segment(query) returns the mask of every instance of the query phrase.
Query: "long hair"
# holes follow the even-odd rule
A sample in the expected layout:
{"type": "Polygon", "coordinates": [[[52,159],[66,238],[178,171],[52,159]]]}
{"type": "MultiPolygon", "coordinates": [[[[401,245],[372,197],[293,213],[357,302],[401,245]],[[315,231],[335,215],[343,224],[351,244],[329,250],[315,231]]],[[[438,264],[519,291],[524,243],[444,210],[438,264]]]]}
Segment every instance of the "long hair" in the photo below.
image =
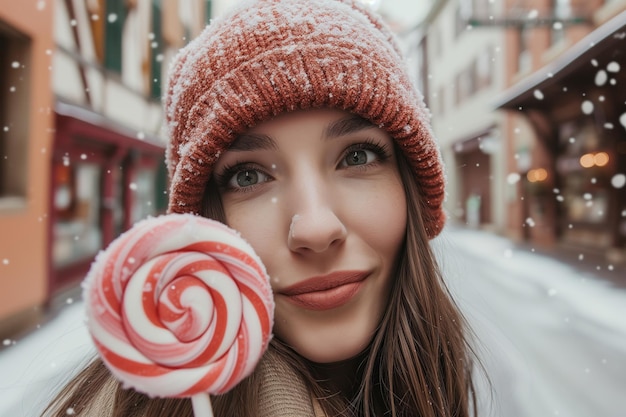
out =
{"type": "MultiPolygon", "coordinates": [[[[340,392],[332,383],[317,376],[315,365],[299,355],[276,337],[270,343],[269,350],[274,358],[290,367],[304,382],[327,416],[370,417],[385,415],[397,417],[419,416],[424,417],[469,417],[473,410],[476,415],[476,397],[472,380],[473,361],[474,357],[467,337],[468,329],[442,278],[439,267],[430,246],[423,219],[424,203],[412,172],[401,152],[397,149],[398,166],[406,194],[407,208],[406,236],[398,260],[387,309],[369,346],[362,356],[355,380],[361,381],[352,394],[340,392]]],[[[72,408],[77,414],[84,410],[99,410],[97,415],[165,417],[173,415],[193,416],[189,399],[152,399],[131,389],[124,389],[115,381],[100,360],[96,359],[65,387],[44,415],[59,417],[65,416],[67,408],[72,408]]],[[[256,371],[229,392],[211,399],[216,416],[255,417],[257,408],[259,387],[263,382],[263,377],[256,371]]],[[[203,200],[203,216],[224,222],[226,218],[215,184],[212,180],[208,185],[203,200]]]]}

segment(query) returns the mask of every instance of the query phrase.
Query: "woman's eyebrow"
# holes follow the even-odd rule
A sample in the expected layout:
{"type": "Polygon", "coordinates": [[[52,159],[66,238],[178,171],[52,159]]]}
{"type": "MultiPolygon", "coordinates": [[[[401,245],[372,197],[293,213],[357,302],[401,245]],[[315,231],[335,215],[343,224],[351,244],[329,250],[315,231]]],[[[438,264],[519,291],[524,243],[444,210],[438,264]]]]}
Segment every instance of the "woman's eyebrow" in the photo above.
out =
{"type": "Polygon", "coordinates": [[[324,137],[327,139],[335,138],[375,127],[371,122],[361,117],[354,115],[334,121],[327,126],[324,133],[324,137]]]}
{"type": "Polygon", "coordinates": [[[267,150],[274,150],[278,149],[276,142],[268,135],[249,133],[245,133],[238,136],[228,149],[230,151],[244,151],[267,150]]]}

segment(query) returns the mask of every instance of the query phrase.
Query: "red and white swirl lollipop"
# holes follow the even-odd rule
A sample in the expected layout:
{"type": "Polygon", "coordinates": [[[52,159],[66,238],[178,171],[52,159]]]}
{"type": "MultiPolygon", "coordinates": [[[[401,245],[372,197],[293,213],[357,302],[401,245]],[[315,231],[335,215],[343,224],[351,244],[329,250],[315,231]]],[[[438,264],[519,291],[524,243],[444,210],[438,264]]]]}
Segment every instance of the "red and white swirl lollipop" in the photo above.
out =
{"type": "Polygon", "coordinates": [[[102,359],[111,371],[124,385],[153,397],[193,397],[195,410],[196,399],[209,398],[202,393],[219,394],[229,390],[250,374],[265,351],[271,337],[274,304],[268,277],[262,263],[251,247],[233,230],[218,222],[189,214],[169,214],[141,221],[119,237],[104,251],[97,256],[84,283],[84,298],[87,309],[88,328],[102,359]]]}

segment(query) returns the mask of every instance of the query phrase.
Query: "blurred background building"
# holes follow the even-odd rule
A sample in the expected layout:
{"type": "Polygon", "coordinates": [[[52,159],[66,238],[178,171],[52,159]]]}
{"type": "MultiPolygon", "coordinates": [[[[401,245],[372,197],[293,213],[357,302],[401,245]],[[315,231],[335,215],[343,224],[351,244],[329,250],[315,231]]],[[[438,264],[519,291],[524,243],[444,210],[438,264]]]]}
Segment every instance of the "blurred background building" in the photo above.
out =
{"type": "Polygon", "coordinates": [[[167,66],[173,54],[204,27],[210,17],[212,2],[204,0],[33,0],[19,2],[1,0],[0,7],[0,122],[1,128],[0,155],[0,334],[13,333],[40,317],[59,294],[76,287],[87,271],[95,255],[140,218],[165,212],[167,201],[164,157],[165,139],[161,130],[162,120],[160,99],[167,66]]]}
{"type": "Polygon", "coordinates": [[[612,262],[623,263],[626,258],[626,46],[626,2],[622,0],[437,0],[422,21],[399,32],[433,116],[433,127],[441,145],[449,182],[446,206],[451,218],[463,225],[488,229],[516,240],[546,247],[556,247],[600,254],[612,262]]]}
{"type": "MultiPolygon", "coordinates": [[[[449,184],[446,206],[451,222],[468,227],[486,229],[520,242],[600,254],[616,264],[626,260],[626,0],[442,0],[417,2],[413,0],[362,0],[380,11],[395,31],[408,58],[411,71],[432,112],[434,130],[440,142],[449,184]]],[[[0,337],[25,329],[68,291],[75,290],[96,254],[137,220],[166,211],[167,192],[160,98],[168,63],[175,52],[197,34],[209,20],[233,4],[228,0],[0,0],[0,273],[0,337]]]]}

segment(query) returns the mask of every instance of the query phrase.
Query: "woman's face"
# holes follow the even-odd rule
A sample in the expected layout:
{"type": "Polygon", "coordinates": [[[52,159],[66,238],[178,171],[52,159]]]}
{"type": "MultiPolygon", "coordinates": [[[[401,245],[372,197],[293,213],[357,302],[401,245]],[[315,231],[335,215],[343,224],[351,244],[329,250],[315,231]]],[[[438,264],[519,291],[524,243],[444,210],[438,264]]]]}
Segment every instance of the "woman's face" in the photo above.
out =
{"type": "Polygon", "coordinates": [[[238,138],[217,162],[214,173],[220,192],[228,225],[237,230],[251,244],[266,266],[275,296],[275,335],[311,361],[322,363],[338,362],[355,356],[368,346],[386,308],[396,260],[405,235],[406,219],[406,200],[397,165],[392,139],[382,130],[350,113],[334,110],[310,110],[286,114],[257,126],[238,138]]]}

